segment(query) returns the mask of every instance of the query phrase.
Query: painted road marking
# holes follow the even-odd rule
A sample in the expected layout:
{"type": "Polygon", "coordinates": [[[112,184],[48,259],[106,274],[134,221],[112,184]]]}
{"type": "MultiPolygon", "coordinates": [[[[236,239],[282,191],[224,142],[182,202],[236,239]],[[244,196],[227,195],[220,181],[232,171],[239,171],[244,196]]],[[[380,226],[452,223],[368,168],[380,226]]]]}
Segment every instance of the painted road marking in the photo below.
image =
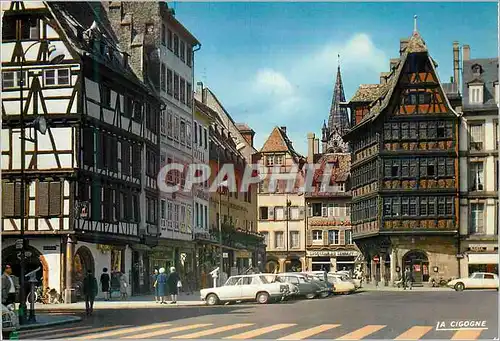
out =
{"type": "Polygon", "coordinates": [[[222,332],[245,327],[254,325],[251,323],[246,323],[244,324],[235,324],[216,328],[198,332],[179,336],[172,337],[172,339],[192,339],[205,336],[216,334],[222,332]]]}
{"type": "Polygon", "coordinates": [[[395,340],[418,340],[427,333],[434,328],[431,326],[414,326],[409,329],[394,339],[395,340]]]}
{"type": "Polygon", "coordinates": [[[226,339],[236,339],[240,340],[249,339],[269,333],[273,331],[275,331],[291,327],[297,325],[295,324],[276,324],[271,326],[260,328],[239,334],[234,335],[227,337],[223,338],[226,339]]]}
{"type": "Polygon", "coordinates": [[[329,330],[340,326],[340,324],[324,324],[294,333],[278,339],[279,340],[287,341],[296,340],[303,340],[329,330]]]}
{"type": "MultiPolygon", "coordinates": [[[[72,331],[74,332],[70,332],[61,334],[57,334],[44,337],[38,337],[35,339],[62,339],[67,338],[73,336],[78,336],[82,335],[82,331],[72,331]]],[[[93,332],[97,332],[110,330],[115,329],[126,327],[130,327],[127,325],[119,325],[117,326],[111,326],[103,327],[92,329],[89,330],[89,333],[93,332]]]]}
{"type": "Polygon", "coordinates": [[[387,326],[385,325],[368,325],[366,326],[361,328],[345,335],[339,338],[336,339],[338,340],[359,340],[387,326]]]}
{"type": "Polygon", "coordinates": [[[20,335],[23,339],[26,338],[34,338],[31,336],[36,335],[43,335],[47,333],[48,332],[52,334],[55,332],[61,332],[73,330],[74,331],[84,329],[88,329],[88,326],[74,326],[76,327],[71,327],[59,329],[54,329],[54,327],[50,328],[22,331],[21,330],[20,335]]]}
{"type": "Polygon", "coordinates": [[[156,337],[174,333],[203,327],[211,326],[213,324],[209,323],[207,324],[196,324],[184,326],[173,328],[163,330],[155,331],[138,335],[133,335],[125,337],[123,338],[128,339],[144,339],[156,337]]]}
{"type": "Polygon", "coordinates": [[[96,339],[127,334],[131,333],[136,332],[170,326],[170,323],[158,323],[144,326],[134,327],[116,330],[100,333],[95,334],[87,335],[80,337],[74,338],[75,340],[79,340],[96,339]]]}
{"type": "Polygon", "coordinates": [[[481,334],[482,330],[467,330],[463,329],[465,330],[458,330],[457,333],[456,331],[451,339],[452,340],[474,340],[478,338],[479,338],[480,334],[481,334]]]}

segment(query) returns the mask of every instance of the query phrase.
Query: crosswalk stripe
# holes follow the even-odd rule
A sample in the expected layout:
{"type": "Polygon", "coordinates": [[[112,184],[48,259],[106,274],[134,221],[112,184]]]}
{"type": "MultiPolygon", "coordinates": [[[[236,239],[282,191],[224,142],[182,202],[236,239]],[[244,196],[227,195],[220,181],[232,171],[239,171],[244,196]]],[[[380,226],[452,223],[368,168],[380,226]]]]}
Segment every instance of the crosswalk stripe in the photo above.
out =
{"type": "Polygon", "coordinates": [[[336,339],[337,340],[360,340],[360,339],[369,335],[387,326],[385,325],[368,325],[364,327],[347,334],[336,339]]]}
{"type": "Polygon", "coordinates": [[[210,326],[213,324],[209,323],[206,323],[208,324],[197,324],[184,326],[173,328],[163,330],[155,331],[138,335],[133,335],[125,337],[123,338],[128,339],[144,339],[156,337],[174,333],[188,330],[193,329],[210,326]]]}
{"type": "Polygon", "coordinates": [[[279,330],[291,327],[297,325],[295,324],[276,324],[271,326],[260,328],[246,332],[223,338],[226,339],[237,339],[239,340],[250,339],[270,332],[279,330]]]}
{"type": "Polygon", "coordinates": [[[79,340],[96,339],[127,334],[131,333],[136,332],[170,326],[170,323],[159,323],[155,324],[152,324],[144,326],[137,327],[133,327],[122,329],[104,332],[95,334],[87,335],[75,338],[73,340],[79,340]]]}
{"type": "Polygon", "coordinates": [[[314,327],[301,331],[288,335],[278,339],[279,340],[287,341],[296,340],[302,340],[318,334],[326,331],[340,326],[340,324],[325,324],[314,327]]]}
{"type": "Polygon", "coordinates": [[[473,340],[477,339],[480,335],[482,331],[483,330],[459,330],[457,331],[456,331],[451,339],[452,340],[473,340]]]}
{"type": "Polygon", "coordinates": [[[414,326],[409,329],[394,339],[395,340],[418,340],[427,333],[434,328],[431,326],[414,326]]]}
{"type": "Polygon", "coordinates": [[[205,336],[216,334],[222,332],[245,327],[254,325],[251,323],[245,323],[243,324],[235,324],[216,328],[198,332],[194,333],[177,336],[172,337],[172,339],[192,339],[205,336]]]}
{"type": "MultiPolygon", "coordinates": [[[[60,334],[51,335],[43,337],[38,337],[35,339],[58,339],[67,338],[73,336],[80,336],[82,333],[82,331],[74,331],[72,332],[71,332],[60,334]]],[[[124,327],[129,327],[124,325],[119,325],[117,326],[111,326],[103,327],[92,329],[89,330],[89,333],[94,332],[98,332],[121,328],[124,327]]]]}
{"type": "Polygon", "coordinates": [[[52,333],[56,332],[60,332],[73,330],[73,331],[81,329],[88,329],[88,326],[74,326],[76,327],[71,327],[59,329],[54,329],[54,327],[50,328],[38,329],[25,331],[21,331],[20,334],[23,338],[26,337],[30,337],[33,335],[42,335],[48,332],[52,333]]]}

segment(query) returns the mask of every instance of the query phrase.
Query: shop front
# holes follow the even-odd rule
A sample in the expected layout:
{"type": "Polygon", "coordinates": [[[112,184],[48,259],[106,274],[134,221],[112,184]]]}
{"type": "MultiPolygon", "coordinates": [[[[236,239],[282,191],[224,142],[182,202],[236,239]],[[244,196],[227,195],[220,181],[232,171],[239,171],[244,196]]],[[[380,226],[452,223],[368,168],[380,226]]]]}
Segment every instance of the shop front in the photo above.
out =
{"type": "Polygon", "coordinates": [[[359,252],[355,250],[306,250],[307,263],[309,264],[308,268],[312,271],[320,271],[335,272],[343,270],[346,271],[354,271],[357,257],[359,256],[359,252]]]}
{"type": "Polygon", "coordinates": [[[498,253],[467,253],[468,265],[468,273],[469,275],[475,272],[488,272],[492,273],[499,274],[498,269],[498,253]]]}

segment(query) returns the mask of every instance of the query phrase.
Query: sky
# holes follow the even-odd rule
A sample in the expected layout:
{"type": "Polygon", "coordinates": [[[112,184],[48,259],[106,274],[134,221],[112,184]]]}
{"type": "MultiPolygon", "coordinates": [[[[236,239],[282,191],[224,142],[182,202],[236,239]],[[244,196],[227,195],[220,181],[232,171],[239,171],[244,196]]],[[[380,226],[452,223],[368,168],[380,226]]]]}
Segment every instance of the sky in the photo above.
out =
{"type": "Polygon", "coordinates": [[[195,53],[195,82],[201,81],[213,91],[236,122],[245,122],[256,132],[255,147],[259,150],[275,126],[285,126],[296,150],[306,157],[307,151],[307,132],[313,132],[320,137],[323,121],[328,119],[339,58],[346,99],[353,95],[360,84],[379,83],[379,73],[389,71],[389,59],[399,57],[399,38],[407,38],[412,34],[414,23],[413,16],[417,14],[417,28],[426,43],[432,57],[438,64],[438,71],[441,82],[449,82],[453,72],[452,41],[471,45],[471,58],[486,58],[498,56],[498,14],[497,3],[461,2],[429,3],[376,3],[254,2],[168,2],[176,11],[176,17],[202,44],[201,49],[195,53]]]}

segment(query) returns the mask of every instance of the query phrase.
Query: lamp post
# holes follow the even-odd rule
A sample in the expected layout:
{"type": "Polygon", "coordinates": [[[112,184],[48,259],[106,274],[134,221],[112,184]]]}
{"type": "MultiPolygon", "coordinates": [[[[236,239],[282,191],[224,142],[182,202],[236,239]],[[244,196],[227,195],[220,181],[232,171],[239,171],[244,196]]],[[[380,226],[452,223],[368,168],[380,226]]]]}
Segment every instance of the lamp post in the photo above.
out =
{"type": "MultiPolygon", "coordinates": [[[[27,322],[25,312],[26,314],[25,275],[25,250],[26,246],[25,233],[25,196],[26,192],[25,183],[25,141],[35,142],[32,137],[26,138],[25,130],[26,128],[24,117],[23,92],[24,80],[23,65],[27,52],[34,46],[38,44],[45,44],[48,46],[49,60],[49,64],[56,64],[61,62],[64,58],[64,54],[57,52],[55,45],[50,45],[48,40],[41,40],[31,44],[23,53],[20,62],[20,78],[19,82],[20,92],[20,128],[21,132],[20,136],[21,144],[21,165],[20,170],[21,186],[20,209],[21,218],[20,227],[20,235],[22,242],[22,246],[20,254],[20,291],[19,296],[20,300],[19,311],[19,321],[21,325],[27,322]]],[[[46,134],[47,126],[46,119],[42,116],[37,116],[33,123],[27,126],[32,126],[42,134],[46,134]]],[[[35,318],[34,309],[31,308],[29,322],[35,322],[35,318]]]]}

